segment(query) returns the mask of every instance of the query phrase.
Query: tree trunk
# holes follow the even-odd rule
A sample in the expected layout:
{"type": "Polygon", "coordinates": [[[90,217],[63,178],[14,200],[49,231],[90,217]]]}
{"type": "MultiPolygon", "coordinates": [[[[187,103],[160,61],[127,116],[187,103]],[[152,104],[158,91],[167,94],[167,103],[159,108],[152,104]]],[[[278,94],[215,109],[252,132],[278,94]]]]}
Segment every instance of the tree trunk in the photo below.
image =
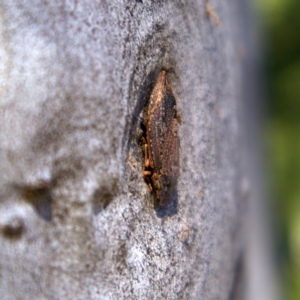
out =
{"type": "MultiPolygon", "coordinates": [[[[250,168],[254,151],[247,149],[247,123],[251,124],[256,114],[253,104],[246,113],[250,117],[246,120],[244,113],[255,94],[255,66],[251,65],[255,55],[248,19],[248,8],[242,0],[207,3],[203,0],[186,1],[95,1],[9,1],[5,0],[0,4],[1,38],[0,48],[1,70],[1,172],[0,176],[1,280],[1,299],[241,299],[256,289],[247,267],[250,247],[245,234],[251,210],[247,207],[261,198],[260,187],[252,179],[260,172],[259,167],[250,168]],[[159,206],[143,177],[144,161],[141,139],[145,127],[146,111],[150,95],[159,74],[162,70],[166,71],[182,120],[179,130],[179,176],[176,189],[165,206],[159,206]]],[[[264,299],[271,299],[269,289],[265,287],[264,299]]],[[[262,280],[270,279],[270,271],[262,280]]],[[[261,246],[258,253],[266,252],[261,246]]]]}

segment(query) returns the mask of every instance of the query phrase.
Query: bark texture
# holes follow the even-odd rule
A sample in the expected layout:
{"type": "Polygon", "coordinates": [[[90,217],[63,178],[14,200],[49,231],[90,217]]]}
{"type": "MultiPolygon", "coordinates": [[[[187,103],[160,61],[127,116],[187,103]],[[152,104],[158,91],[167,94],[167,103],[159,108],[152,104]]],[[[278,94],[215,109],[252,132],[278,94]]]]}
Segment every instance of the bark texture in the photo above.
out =
{"type": "Polygon", "coordinates": [[[246,67],[253,53],[243,0],[211,2],[222,23],[216,27],[214,17],[207,15],[204,0],[149,1],[55,0],[5,1],[0,3],[0,66],[1,98],[0,152],[1,166],[0,183],[1,277],[0,286],[2,299],[238,299],[245,284],[245,261],[247,245],[243,230],[247,214],[247,201],[251,201],[251,179],[248,175],[247,156],[244,138],[247,133],[243,124],[243,110],[245,106],[245,88],[251,93],[245,80],[246,67]],[[177,189],[166,206],[158,207],[143,178],[143,155],[140,138],[144,120],[144,112],[158,74],[163,69],[167,71],[182,119],[179,129],[180,143],[180,174],[177,189]]]}

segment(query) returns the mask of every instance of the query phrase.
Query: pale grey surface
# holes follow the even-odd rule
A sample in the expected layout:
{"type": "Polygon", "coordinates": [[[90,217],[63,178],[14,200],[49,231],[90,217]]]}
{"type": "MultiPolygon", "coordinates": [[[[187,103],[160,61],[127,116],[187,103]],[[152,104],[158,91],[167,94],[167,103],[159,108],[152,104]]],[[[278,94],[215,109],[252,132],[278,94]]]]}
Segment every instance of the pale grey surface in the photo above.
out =
{"type": "Polygon", "coordinates": [[[251,202],[251,180],[247,174],[247,155],[244,140],[246,132],[242,124],[245,92],[245,61],[249,56],[247,25],[243,1],[211,1],[222,22],[219,27],[206,15],[204,1],[30,1],[2,1],[0,8],[1,33],[0,38],[1,125],[0,130],[1,169],[0,180],[1,277],[0,286],[2,299],[235,299],[237,293],[245,284],[243,277],[246,246],[244,228],[247,212],[247,200],[251,202]],[[183,121],[179,129],[180,139],[180,174],[178,190],[165,208],[157,208],[142,175],[143,157],[139,139],[143,111],[157,76],[161,69],[169,70],[169,78],[183,121]],[[34,197],[28,197],[26,192],[42,183],[47,186],[34,197]]]}

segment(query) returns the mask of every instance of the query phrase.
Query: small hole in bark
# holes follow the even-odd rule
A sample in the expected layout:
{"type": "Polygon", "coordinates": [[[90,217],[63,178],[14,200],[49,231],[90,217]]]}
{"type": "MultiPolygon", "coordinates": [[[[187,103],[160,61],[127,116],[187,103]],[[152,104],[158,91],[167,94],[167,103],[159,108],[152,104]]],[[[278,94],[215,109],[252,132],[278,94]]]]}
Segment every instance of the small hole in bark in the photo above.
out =
{"type": "Polygon", "coordinates": [[[25,200],[33,205],[36,211],[40,217],[47,221],[51,221],[52,218],[51,203],[52,202],[50,186],[46,184],[39,184],[41,185],[33,186],[28,186],[23,188],[23,196],[25,200]]]}
{"type": "MultiPolygon", "coordinates": [[[[94,214],[96,215],[106,208],[114,198],[114,194],[109,190],[105,187],[104,188],[100,188],[95,191],[93,196],[92,203],[92,209],[94,214]]],[[[111,189],[114,190],[114,188],[111,189]]]]}
{"type": "Polygon", "coordinates": [[[4,237],[8,239],[19,239],[22,235],[24,231],[25,227],[24,226],[23,220],[22,220],[19,218],[13,218],[9,220],[7,224],[5,224],[2,230],[3,234],[4,237]]]}

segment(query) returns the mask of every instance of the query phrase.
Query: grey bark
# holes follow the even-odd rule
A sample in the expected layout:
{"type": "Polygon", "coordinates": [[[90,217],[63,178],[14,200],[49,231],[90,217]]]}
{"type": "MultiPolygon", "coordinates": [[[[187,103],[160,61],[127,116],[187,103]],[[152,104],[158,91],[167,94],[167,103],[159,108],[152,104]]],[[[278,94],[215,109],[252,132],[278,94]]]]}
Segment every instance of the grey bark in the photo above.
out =
{"type": "MultiPolygon", "coordinates": [[[[247,63],[253,59],[254,51],[246,12],[248,8],[243,1],[211,1],[222,23],[216,27],[214,19],[206,13],[204,1],[58,1],[2,1],[0,5],[1,16],[0,55],[1,105],[0,150],[1,168],[0,181],[1,279],[0,286],[2,299],[239,299],[254,290],[247,266],[249,244],[245,234],[250,212],[247,205],[260,199],[261,193],[251,193],[251,189],[260,189],[252,179],[258,171],[249,172],[250,157],[255,151],[246,151],[247,134],[243,111],[252,91],[249,84],[256,73],[248,74],[247,63]],[[177,189],[166,207],[158,207],[143,178],[143,154],[139,139],[146,105],[157,76],[162,69],[166,69],[182,118],[180,129],[180,175],[177,189]]],[[[270,289],[266,286],[264,299],[272,299],[270,289]]],[[[261,280],[271,279],[270,271],[261,280]]],[[[262,246],[257,257],[266,251],[262,246]]],[[[249,115],[256,115],[251,107],[249,115]]]]}

